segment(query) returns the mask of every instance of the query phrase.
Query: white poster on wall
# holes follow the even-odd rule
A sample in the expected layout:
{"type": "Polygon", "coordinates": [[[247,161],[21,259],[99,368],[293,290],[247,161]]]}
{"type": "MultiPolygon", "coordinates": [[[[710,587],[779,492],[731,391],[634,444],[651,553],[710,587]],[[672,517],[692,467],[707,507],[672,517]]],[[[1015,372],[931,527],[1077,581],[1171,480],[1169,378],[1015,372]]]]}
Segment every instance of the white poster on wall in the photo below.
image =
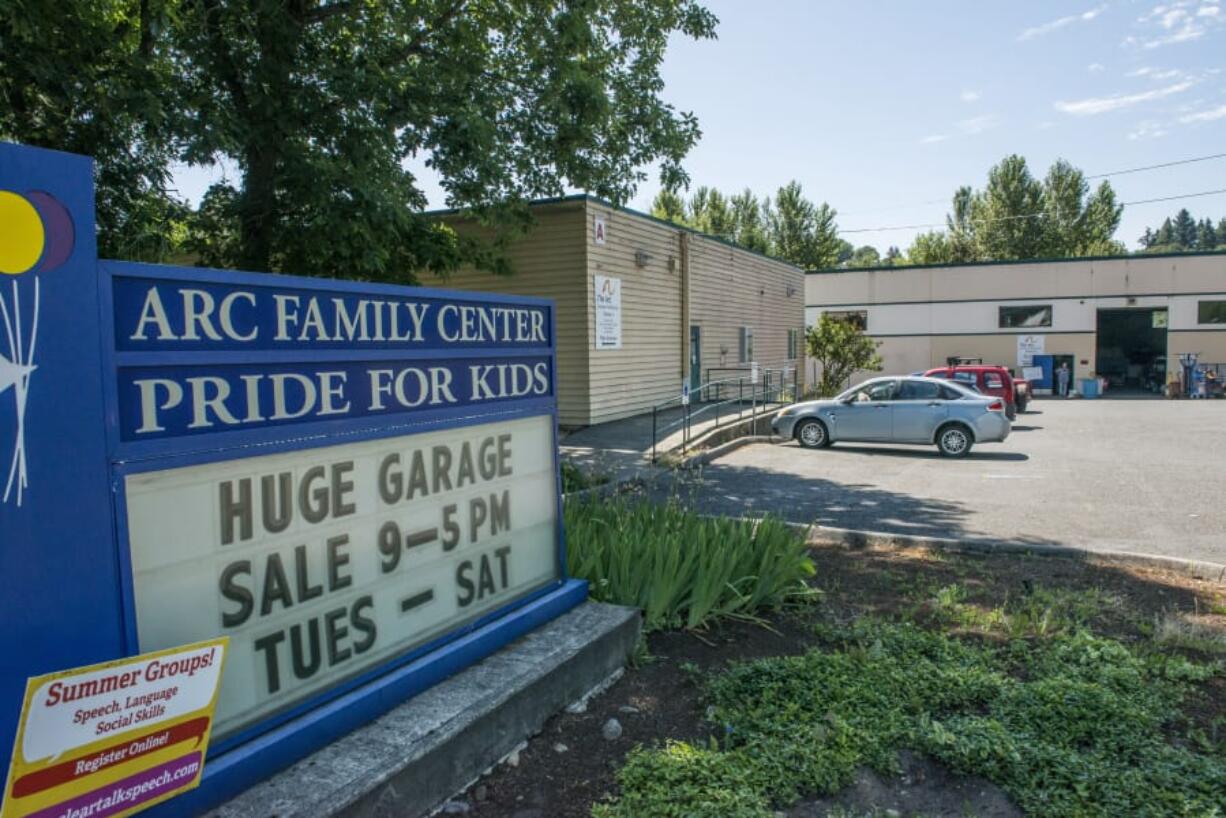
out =
{"type": "Polygon", "coordinates": [[[1045,354],[1045,335],[1017,335],[1017,367],[1028,367],[1033,365],[1033,356],[1045,354]]]}
{"type": "Polygon", "coordinates": [[[620,349],[622,345],[621,294],[621,282],[619,278],[609,277],[596,274],[594,278],[595,300],[595,349],[620,349]]]}

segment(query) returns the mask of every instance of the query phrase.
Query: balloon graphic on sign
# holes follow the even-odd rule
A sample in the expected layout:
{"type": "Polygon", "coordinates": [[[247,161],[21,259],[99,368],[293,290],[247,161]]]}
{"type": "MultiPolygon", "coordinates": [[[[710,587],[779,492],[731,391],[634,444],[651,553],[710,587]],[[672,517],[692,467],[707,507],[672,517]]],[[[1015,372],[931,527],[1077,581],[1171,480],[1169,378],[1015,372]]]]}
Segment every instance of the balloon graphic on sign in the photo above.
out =
{"type": "Polygon", "coordinates": [[[12,500],[21,506],[28,479],[25,440],[25,416],[31,376],[38,367],[35,363],[40,299],[40,275],[62,266],[71,256],[75,243],[75,231],[70,214],[63,204],[45,191],[29,191],[23,194],[0,189],[0,285],[9,277],[10,287],[0,287],[0,400],[7,400],[10,393],[15,403],[15,437],[7,474],[0,473],[4,487],[0,502],[6,504],[12,500]],[[30,307],[28,320],[22,305],[23,289],[30,307]]]}

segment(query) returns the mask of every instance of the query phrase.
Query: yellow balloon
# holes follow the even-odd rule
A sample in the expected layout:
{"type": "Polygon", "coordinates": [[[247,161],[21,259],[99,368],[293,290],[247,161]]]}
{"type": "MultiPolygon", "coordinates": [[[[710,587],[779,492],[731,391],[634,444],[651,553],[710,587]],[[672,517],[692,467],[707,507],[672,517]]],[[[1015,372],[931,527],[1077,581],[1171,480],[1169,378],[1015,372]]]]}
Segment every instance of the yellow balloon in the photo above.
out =
{"type": "Polygon", "coordinates": [[[37,263],[42,254],[45,241],[45,233],[42,221],[36,209],[25,197],[10,191],[0,190],[0,274],[18,275],[27,271],[37,263]]]}

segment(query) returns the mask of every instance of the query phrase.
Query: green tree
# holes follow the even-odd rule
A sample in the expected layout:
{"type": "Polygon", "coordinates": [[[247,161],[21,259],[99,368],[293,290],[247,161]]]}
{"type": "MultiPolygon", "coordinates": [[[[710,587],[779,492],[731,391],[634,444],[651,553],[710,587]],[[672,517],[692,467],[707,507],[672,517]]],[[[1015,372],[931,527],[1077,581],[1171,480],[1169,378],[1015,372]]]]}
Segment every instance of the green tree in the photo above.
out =
{"type": "Polygon", "coordinates": [[[990,170],[986,189],[971,200],[970,214],[979,260],[1025,259],[1043,257],[1051,243],[1039,214],[1043,213],[1045,202],[1043,186],[1031,175],[1023,157],[1011,154],[990,170]]]}
{"type": "Polygon", "coordinates": [[[735,221],[727,198],[717,189],[702,186],[697,188],[689,203],[690,225],[696,230],[728,240],[733,240],[735,233],[735,221]]]}
{"type": "Polygon", "coordinates": [[[1182,250],[1192,249],[1196,246],[1197,230],[1196,222],[1186,208],[1181,208],[1176,215],[1173,224],[1174,243],[1182,250]]]}
{"type": "Polygon", "coordinates": [[[954,261],[953,253],[947,233],[937,231],[930,231],[917,235],[908,249],[906,254],[908,263],[915,264],[948,264],[954,261]]]}
{"type": "Polygon", "coordinates": [[[908,255],[912,263],[940,263],[1121,254],[1125,252],[1123,244],[1113,239],[1123,212],[1110,185],[1104,182],[1091,192],[1084,174],[1064,160],[1055,161],[1042,181],[1033,178],[1023,157],[1012,154],[990,169],[987,186],[980,192],[964,185],[955,192],[944,234],[930,233],[916,239],[908,255]]]}
{"type": "Polygon", "coordinates": [[[1216,249],[1218,243],[1215,229],[1211,221],[1207,217],[1198,224],[1196,245],[1196,249],[1200,251],[1211,251],[1216,249]]]}
{"type": "Polygon", "coordinates": [[[834,266],[838,262],[843,243],[837,234],[836,211],[824,202],[817,206],[804,196],[802,186],[795,179],[777,191],[770,220],[770,241],[775,255],[805,269],[822,269],[834,266]]]}
{"type": "Polygon", "coordinates": [[[184,122],[179,98],[166,90],[173,85],[175,70],[166,39],[159,35],[175,17],[174,0],[103,0],[66,4],[49,0],[8,0],[0,11],[0,140],[87,154],[94,158],[99,252],[101,256],[161,261],[174,252],[176,226],[182,217],[182,207],[168,195],[169,167],[175,156],[177,127],[184,122]]]}
{"type": "Polygon", "coordinates": [[[1170,218],[1166,218],[1155,235],[1153,246],[1160,248],[1172,248],[1177,246],[1177,241],[1173,223],[1170,218]]]}
{"type": "Polygon", "coordinates": [[[688,225],[688,215],[685,200],[679,194],[674,191],[662,189],[653,200],[651,208],[651,213],[654,217],[681,225],[688,225]]]}
{"type": "Polygon", "coordinates": [[[1216,234],[1217,245],[1219,246],[1226,247],[1226,217],[1222,217],[1217,225],[1216,234]]]}
{"type": "Polygon", "coordinates": [[[742,247],[764,253],[771,252],[763,206],[749,188],[745,188],[742,193],[731,196],[729,200],[734,229],[734,241],[742,247]]]}
{"type": "Polygon", "coordinates": [[[899,247],[891,245],[887,249],[886,255],[882,258],[884,266],[899,266],[907,263],[906,259],[899,247]]]}
{"type": "Polygon", "coordinates": [[[881,266],[881,257],[879,251],[873,246],[866,245],[858,248],[854,251],[851,257],[847,262],[847,266],[853,268],[867,268],[881,266]]]}
{"type": "Polygon", "coordinates": [[[822,313],[817,324],[809,328],[806,335],[807,355],[815,361],[819,369],[816,391],[820,397],[832,396],[842,390],[852,375],[859,371],[882,371],[882,360],[878,352],[880,343],[867,336],[852,322],[833,317],[827,313],[822,313]]]}
{"type": "Polygon", "coordinates": [[[964,262],[977,260],[979,256],[972,213],[972,207],[976,196],[970,186],[962,186],[955,192],[952,202],[952,212],[947,216],[948,242],[950,260],[954,262],[964,262]]]}
{"type": "Polygon", "coordinates": [[[1118,203],[1114,189],[1104,180],[1086,202],[1082,223],[1082,228],[1077,243],[1067,248],[1069,256],[1090,256],[1121,255],[1127,252],[1123,242],[1116,241],[1113,237],[1119,226],[1123,211],[1123,205],[1118,203]]]}
{"type": "Polygon", "coordinates": [[[120,251],[147,241],[142,225],[167,220],[154,210],[163,201],[169,159],[204,165],[229,156],[241,171],[234,195],[218,193],[216,204],[228,200],[241,235],[226,263],[252,268],[412,282],[420,271],[446,272],[464,260],[497,267],[488,245],[460,237],[421,210],[427,200],[409,163],[420,156],[439,180],[449,203],[505,234],[529,221],[525,200],[581,189],[617,202],[628,199],[645,176],[641,168],[656,163],[664,187],[675,189],[688,181],[681,160],[701,135],[696,119],[662,101],[660,68],[670,36],[713,37],[717,20],[695,0],[613,0],[599,5],[568,0],[420,0],[386,3],[357,0],[105,0],[72,4],[70,13],[53,0],[11,0],[0,23],[0,84],[3,137],[99,155],[100,202],[119,215],[103,215],[102,226],[120,251]]]}

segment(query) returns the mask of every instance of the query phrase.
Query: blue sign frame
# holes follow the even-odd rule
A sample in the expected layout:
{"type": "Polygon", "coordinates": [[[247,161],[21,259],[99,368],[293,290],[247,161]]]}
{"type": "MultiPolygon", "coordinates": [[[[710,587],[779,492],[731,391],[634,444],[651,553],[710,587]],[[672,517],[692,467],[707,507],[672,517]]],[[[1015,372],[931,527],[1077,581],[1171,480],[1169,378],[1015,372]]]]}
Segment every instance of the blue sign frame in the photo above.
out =
{"type": "MultiPolygon", "coordinates": [[[[69,405],[74,414],[47,435],[63,434],[70,423],[80,427],[77,441],[42,441],[53,459],[88,473],[69,484],[88,512],[68,534],[49,531],[58,521],[0,525],[0,559],[12,582],[30,582],[29,605],[41,594],[59,601],[67,584],[104,586],[84,605],[41,605],[52,634],[60,638],[60,651],[20,651],[26,630],[18,600],[0,606],[20,626],[4,636],[5,673],[18,678],[140,652],[125,487],[128,475],[535,416],[547,416],[552,424],[557,579],[475,618],[437,638],[355,674],[213,742],[200,788],[156,807],[151,815],[191,815],[212,807],[587,599],[587,583],[567,578],[557,437],[555,306],[549,300],[424,288],[97,260],[93,258],[93,212],[88,159],[0,144],[0,190],[45,187],[68,204],[79,240],[70,260],[85,279],[72,294],[71,312],[97,315],[53,353],[76,362],[78,379],[91,373],[94,385],[75,401],[72,383],[49,373],[38,399],[69,405]],[[395,391],[368,368],[398,366],[420,376],[420,394],[375,412],[346,410],[308,414],[304,407],[327,401],[315,387],[301,386],[326,366],[329,377],[368,364],[367,409],[395,391]],[[207,411],[173,400],[173,385],[192,377],[205,388],[250,401],[246,412],[207,411]],[[470,396],[431,407],[426,399],[426,366],[437,394],[470,396]],[[83,529],[94,536],[70,543],[67,552],[48,554],[49,536],[80,538],[83,529]],[[39,559],[64,559],[86,558],[78,570],[49,571],[39,559]],[[300,413],[285,411],[289,383],[300,384],[300,413]],[[36,557],[17,553],[10,535],[16,533],[36,557]],[[271,396],[281,401],[272,416],[261,407],[271,396]],[[304,302],[317,311],[305,317],[291,310],[304,302]],[[468,390],[446,389],[466,377],[468,390]],[[134,409],[133,388],[139,386],[141,403],[134,409]],[[301,333],[290,336],[291,313],[301,333]],[[83,615],[94,619],[88,626],[74,621],[83,615]],[[230,312],[207,312],[225,303],[230,312]]],[[[20,700],[6,683],[0,728],[10,746],[20,700]]]]}

